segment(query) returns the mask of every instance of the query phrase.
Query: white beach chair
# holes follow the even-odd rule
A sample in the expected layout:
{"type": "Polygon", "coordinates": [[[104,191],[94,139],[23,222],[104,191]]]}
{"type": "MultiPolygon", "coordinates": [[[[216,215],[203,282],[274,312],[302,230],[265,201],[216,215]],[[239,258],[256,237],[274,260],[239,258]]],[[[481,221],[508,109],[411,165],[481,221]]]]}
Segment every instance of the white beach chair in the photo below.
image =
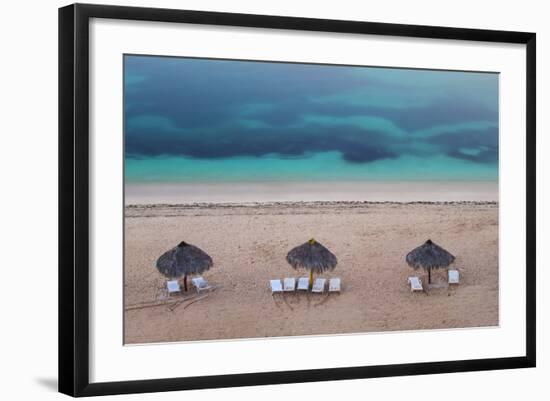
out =
{"type": "Polygon", "coordinates": [[[270,280],[270,282],[272,294],[273,295],[277,293],[281,293],[283,292],[283,288],[281,282],[281,280],[270,280]]]}
{"type": "Polygon", "coordinates": [[[411,292],[418,291],[423,291],[422,283],[420,279],[417,277],[410,277],[409,276],[408,281],[411,287],[411,292]]]}
{"type": "Polygon", "coordinates": [[[329,281],[329,292],[336,292],[340,293],[341,289],[341,279],[339,278],[331,278],[329,281]]]}
{"type": "Polygon", "coordinates": [[[181,291],[180,285],[179,284],[177,280],[173,280],[171,281],[167,281],[166,284],[167,290],[169,295],[176,293],[180,293],[181,291]]]}
{"type": "Polygon", "coordinates": [[[296,279],[294,278],[285,278],[283,283],[284,291],[285,292],[294,292],[296,287],[296,279]]]}
{"type": "Polygon", "coordinates": [[[309,288],[309,278],[305,277],[302,277],[298,279],[298,283],[297,290],[303,290],[307,291],[309,288]]]}
{"type": "Polygon", "coordinates": [[[197,291],[198,294],[202,291],[211,289],[213,287],[202,277],[196,277],[191,280],[197,291]]]}
{"type": "Polygon", "coordinates": [[[457,270],[448,270],[448,283],[451,284],[459,284],[459,271],[457,270]]]}
{"type": "Polygon", "coordinates": [[[317,278],[314,283],[312,288],[311,291],[317,293],[323,293],[325,289],[325,287],[326,279],[322,278],[317,278]]]}

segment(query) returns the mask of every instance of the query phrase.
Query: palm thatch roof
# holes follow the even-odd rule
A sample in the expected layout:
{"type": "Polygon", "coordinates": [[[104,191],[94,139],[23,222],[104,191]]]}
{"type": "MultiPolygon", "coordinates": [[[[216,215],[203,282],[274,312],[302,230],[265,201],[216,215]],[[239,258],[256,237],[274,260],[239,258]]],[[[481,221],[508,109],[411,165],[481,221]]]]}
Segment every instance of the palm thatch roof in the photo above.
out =
{"type": "Polygon", "coordinates": [[[193,274],[199,274],[209,269],[213,264],[212,258],[200,248],[182,241],[179,245],[162,254],[157,261],[156,266],[161,273],[170,278],[176,278],[193,274]]]}
{"type": "Polygon", "coordinates": [[[446,267],[450,265],[455,259],[453,255],[429,239],[425,243],[409,252],[406,256],[406,263],[415,269],[421,268],[428,270],[446,267]]]}
{"type": "Polygon", "coordinates": [[[288,252],[286,259],[289,264],[295,269],[302,268],[308,269],[315,273],[320,273],[327,270],[333,270],[337,264],[337,257],[325,247],[314,239],[311,239],[303,244],[294,248],[288,252]]]}

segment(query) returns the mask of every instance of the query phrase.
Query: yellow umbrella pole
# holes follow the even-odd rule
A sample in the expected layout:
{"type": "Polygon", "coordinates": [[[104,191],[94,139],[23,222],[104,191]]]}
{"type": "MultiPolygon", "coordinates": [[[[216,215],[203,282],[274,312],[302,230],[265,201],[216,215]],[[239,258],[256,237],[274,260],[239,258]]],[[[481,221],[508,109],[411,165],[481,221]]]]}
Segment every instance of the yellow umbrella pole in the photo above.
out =
{"type": "Polygon", "coordinates": [[[311,269],[310,274],[309,284],[310,288],[311,288],[313,284],[313,272],[311,269]]]}

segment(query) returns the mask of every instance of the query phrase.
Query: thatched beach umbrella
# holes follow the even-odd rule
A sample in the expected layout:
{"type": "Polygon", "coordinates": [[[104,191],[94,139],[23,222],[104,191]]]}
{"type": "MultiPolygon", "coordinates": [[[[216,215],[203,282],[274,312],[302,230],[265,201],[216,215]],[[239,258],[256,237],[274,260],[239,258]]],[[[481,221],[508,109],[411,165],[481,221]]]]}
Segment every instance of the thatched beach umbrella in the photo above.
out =
{"type": "Polygon", "coordinates": [[[314,239],[311,239],[303,244],[294,248],[288,252],[286,260],[294,269],[303,268],[310,270],[310,287],[313,282],[313,273],[321,273],[327,270],[333,270],[337,264],[337,257],[325,247],[314,239]]]}
{"type": "Polygon", "coordinates": [[[187,291],[187,276],[191,274],[199,274],[209,269],[213,264],[212,258],[200,248],[182,241],[179,245],[161,255],[157,261],[156,266],[161,273],[170,278],[175,278],[184,277],[184,290],[187,291]]]}
{"type": "Polygon", "coordinates": [[[429,238],[425,243],[411,251],[406,256],[406,263],[415,269],[422,268],[428,271],[429,278],[429,282],[431,285],[431,270],[446,267],[448,267],[456,258],[450,253],[430,240],[429,238]]]}

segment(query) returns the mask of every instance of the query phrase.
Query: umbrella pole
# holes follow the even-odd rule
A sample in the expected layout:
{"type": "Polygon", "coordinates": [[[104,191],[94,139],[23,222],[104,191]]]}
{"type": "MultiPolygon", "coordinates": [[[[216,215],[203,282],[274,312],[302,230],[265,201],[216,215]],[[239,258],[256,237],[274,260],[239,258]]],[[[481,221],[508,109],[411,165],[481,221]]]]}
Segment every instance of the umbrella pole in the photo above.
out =
{"type": "Polygon", "coordinates": [[[184,290],[186,293],[188,289],[187,286],[187,275],[184,275],[184,290]]]}
{"type": "Polygon", "coordinates": [[[431,284],[431,268],[428,269],[429,279],[429,284],[431,284]]]}
{"type": "Polygon", "coordinates": [[[310,274],[309,283],[310,289],[313,285],[313,272],[311,269],[310,274]]]}

